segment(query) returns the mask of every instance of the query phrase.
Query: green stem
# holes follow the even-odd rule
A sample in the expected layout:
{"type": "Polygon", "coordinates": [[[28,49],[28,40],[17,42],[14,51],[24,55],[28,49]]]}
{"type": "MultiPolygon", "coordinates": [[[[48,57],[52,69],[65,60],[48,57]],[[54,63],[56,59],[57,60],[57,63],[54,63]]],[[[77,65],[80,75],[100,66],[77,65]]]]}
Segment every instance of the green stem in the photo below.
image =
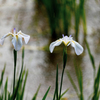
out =
{"type": "Polygon", "coordinates": [[[11,98],[11,100],[15,100],[18,90],[20,82],[22,75],[24,62],[24,48],[23,46],[22,53],[22,65],[19,77],[16,87],[16,88],[11,98]]]}
{"type": "Polygon", "coordinates": [[[66,64],[67,58],[67,50],[63,49],[63,68],[62,73],[60,86],[59,99],[57,100],[60,100],[61,96],[62,85],[63,81],[63,77],[66,64]]]}
{"type": "Polygon", "coordinates": [[[59,96],[59,100],[60,100],[62,87],[63,79],[63,78],[65,67],[63,67],[61,79],[60,88],[59,96]]]}
{"type": "Polygon", "coordinates": [[[13,93],[14,93],[15,81],[16,69],[17,56],[17,51],[15,50],[13,51],[14,55],[14,73],[13,86],[13,93]]]}

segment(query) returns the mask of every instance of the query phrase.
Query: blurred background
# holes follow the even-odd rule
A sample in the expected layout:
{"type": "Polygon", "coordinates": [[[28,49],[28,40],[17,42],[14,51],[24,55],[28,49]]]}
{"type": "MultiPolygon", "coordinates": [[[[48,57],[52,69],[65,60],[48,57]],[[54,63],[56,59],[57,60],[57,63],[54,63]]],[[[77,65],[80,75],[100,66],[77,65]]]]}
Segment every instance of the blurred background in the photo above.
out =
{"type": "MultiPolygon", "coordinates": [[[[88,96],[92,93],[93,89],[93,70],[89,57],[87,50],[85,46],[84,39],[87,38],[91,52],[93,55],[95,59],[95,63],[98,68],[100,61],[100,1],[98,0],[0,0],[0,37],[7,33],[15,28],[19,31],[20,30],[24,33],[30,35],[31,37],[29,42],[28,45],[25,45],[25,63],[24,63],[26,68],[29,72],[26,85],[25,96],[28,100],[31,100],[39,85],[41,83],[41,87],[38,95],[37,100],[41,100],[41,99],[45,93],[48,87],[51,86],[51,88],[48,95],[47,100],[52,100],[52,98],[54,91],[55,84],[56,68],[56,67],[58,63],[59,73],[59,80],[60,82],[61,70],[62,72],[63,52],[63,45],[60,46],[55,48],[54,52],[51,54],[49,50],[49,46],[51,42],[55,41],[57,39],[62,37],[62,34],[67,35],[72,35],[74,39],[75,40],[79,42],[84,48],[84,51],[82,55],[78,56],[77,57],[73,48],[69,46],[67,49],[68,54],[68,58],[66,68],[71,74],[72,77],[75,83],[78,84],[75,72],[74,65],[75,60],[79,66],[81,66],[83,74],[83,87],[85,100],[87,100],[88,96]]],[[[13,47],[11,42],[11,38],[10,37],[5,39],[5,42],[3,46],[0,45],[0,74],[6,62],[5,80],[7,76],[8,78],[9,91],[12,84],[13,78],[13,47]]],[[[67,76],[66,71],[65,71],[62,91],[64,91],[68,88],[69,88],[68,92],[63,96],[69,99],[67,100],[78,100],[77,96],[67,76]]],[[[21,60],[21,51],[22,50],[18,51],[18,61],[17,66],[18,66],[17,70],[20,70],[21,60]]]]}

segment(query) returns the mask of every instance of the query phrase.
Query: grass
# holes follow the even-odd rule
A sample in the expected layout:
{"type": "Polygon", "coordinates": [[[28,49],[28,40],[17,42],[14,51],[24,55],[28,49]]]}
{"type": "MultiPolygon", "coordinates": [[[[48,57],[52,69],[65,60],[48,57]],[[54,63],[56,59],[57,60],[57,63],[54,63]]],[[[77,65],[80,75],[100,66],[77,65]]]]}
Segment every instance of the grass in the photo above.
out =
{"type": "Polygon", "coordinates": [[[85,36],[87,31],[86,24],[86,18],[84,4],[85,6],[85,0],[79,0],[79,5],[76,0],[47,0],[49,1],[45,0],[36,0],[36,3],[41,11],[42,12],[46,11],[46,12],[48,19],[49,25],[51,32],[51,37],[54,38],[60,37],[63,35],[61,34],[69,35],[70,30],[73,30],[73,26],[74,27],[74,31],[76,40],[78,41],[79,33],[80,24],[81,22],[83,27],[84,33],[85,36]],[[44,9],[45,7],[45,11],[44,9]],[[73,19],[73,23],[72,21],[73,19]]]}
{"type": "MultiPolygon", "coordinates": [[[[99,100],[100,98],[99,99],[100,95],[100,64],[97,70],[97,74],[96,72],[96,69],[95,62],[94,58],[90,50],[87,40],[85,39],[86,46],[87,48],[91,63],[92,63],[92,67],[94,71],[94,77],[93,75],[94,79],[93,92],[90,96],[89,96],[87,100],[99,100]]],[[[75,70],[77,78],[78,83],[78,87],[77,87],[72,78],[69,72],[67,70],[67,75],[76,93],[79,99],[80,100],[84,100],[84,96],[83,91],[84,87],[83,89],[83,77],[81,67],[76,65],[76,62],[75,64],[75,70]]]]}

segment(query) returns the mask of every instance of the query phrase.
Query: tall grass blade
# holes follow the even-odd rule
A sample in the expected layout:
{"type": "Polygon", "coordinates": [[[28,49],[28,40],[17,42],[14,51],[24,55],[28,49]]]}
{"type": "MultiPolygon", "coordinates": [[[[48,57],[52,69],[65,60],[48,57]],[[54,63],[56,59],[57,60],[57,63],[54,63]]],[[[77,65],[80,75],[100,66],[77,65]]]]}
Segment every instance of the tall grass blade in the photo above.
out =
{"type": "Polygon", "coordinates": [[[89,56],[94,70],[94,77],[95,75],[95,70],[96,66],[95,68],[95,62],[90,50],[87,40],[85,38],[86,48],[87,46],[89,56]]]}
{"type": "Polygon", "coordinates": [[[67,70],[67,75],[75,91],[78,97],[79,97],[78,89],[77,88],[71,76],[67,70]]]}
{"type": "Polygon", "coordinates": [[[56,94],[55,92],[56,96],[56,99],[58,100],[59,96],[58,95],[58,66],[57,64],[57,68],[56,77],[56,87],[55,85],[56,89],[56,94]]]}
{"type": "Polygon", "coordinates": [[[50,87],[49,87],[44,96],[42,100],[45,100],[50,89],[50,87]]]}
{"type": "Polygon", "coordinates": [[[79,96],[80,100],[84,100],[83,95],[83,81],[82,72],[80,68],[80,67],[75,66],[76,73],[78,81],[79,86],[80,94],[79,96]]]}
{"type": "Polygon", "coordinates": [[[60,98],[64,97],[62,96],[70,89],[65,90],[61,95],[60,98]]]}
{"type": "Polygon", "coordinates": [[[53,100],[55,100],[55,95],[57,100],[58,100],[59,96],[58,95],[58,66],[57,64],[56,75],[56,79],[55,90],[53,100]]]}
{"type": "Polygon", "coordinates": [[[21,99],[19,100],[23,100],[24,94],[26,83],[27,78],[28,74],[28,69],[25,76],[25,78],[23,86],[21,95],[21,99]]]}
{"type": "Polygon", "coordinates": [[[32,99],[32,100],[36,100],[37,96],[38,93],[41,85],[40,84],[37,90],[32,99]]]}
{"type": "Polygon", "coordinates": [[[3,69],[2,72],[0,82],[0,89],[3,81],[3,79],[5,71],[6,64],[5,64],[3,69]]]}
{"type": "Polygon", "coordinates": [[[4,92],[5,96],[5,100],[7,100],[7,87],[8,83],[8,79],[7,77],[6,81],[4,89],[5,89],[5,94],[4,92]]]}
{"type": "Polygon", "coordinates": [[[92,99],[93,100],[99,100],[100,92],[99,88],[100,84],[100,64],[98,70],[94,83],[94,95],[92,99]]]}

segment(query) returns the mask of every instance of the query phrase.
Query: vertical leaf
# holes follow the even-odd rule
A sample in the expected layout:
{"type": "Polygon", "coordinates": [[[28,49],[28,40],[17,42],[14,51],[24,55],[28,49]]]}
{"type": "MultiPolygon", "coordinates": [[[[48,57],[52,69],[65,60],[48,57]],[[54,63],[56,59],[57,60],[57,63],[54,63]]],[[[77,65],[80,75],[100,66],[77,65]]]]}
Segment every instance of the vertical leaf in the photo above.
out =
{"type": "Polygon", "coordinates": [[[67,70],[67,75],[75,91],[78,97],[79,97],[78,89],[77,88],[69,72],[67,70]]]}
{"type": "Polygon", "coordinates": [[[85,38],[86,48],[87,46],[89,56],[94,70],[94,77],[95,75],[95,70],[96,66],[95,68],[95,62],[93,57],[90,51],[90,50],[87,40],[85,38]]]}
{"type": "Polygon", "coordinates": [[[55,96],[56,94],[56,99],[60,98],[58,96],[58,66],[57,64],[56,75],[56,79],[55,90],[53,100],[55,100],[55,96]]]}
{"type": "Polygon", "coordinates": [[[99,88],[100,84],[100,64],[98,70],[94,83],[94,94],[92,100],[99,100],[100,92],[99,88]]]}
{"type": "Polygon", "coordinates": [[[7,100],[7,88],[8,82],[8,78],[6,79],[5,88],[5,100],[7,100]]]}
{"type": "Polygon", "coordinates": [[[50,89],[50,87],[49,87],[44,96],[42,100],[45,100],[50,89]]]}
{"type": "Polygon", "coordinates": [[[3,79],[5,71],[6,64],[5,64],[3,69],[2,72],[0,82],[0,89],[3,81],[3,79]]]}
{"type": "Polygon", "coordinates": [[[38,93],[41,85],[40,84],[37,90],[32,99],[32,100],[36,100],[37,96],[38,93]]]}

